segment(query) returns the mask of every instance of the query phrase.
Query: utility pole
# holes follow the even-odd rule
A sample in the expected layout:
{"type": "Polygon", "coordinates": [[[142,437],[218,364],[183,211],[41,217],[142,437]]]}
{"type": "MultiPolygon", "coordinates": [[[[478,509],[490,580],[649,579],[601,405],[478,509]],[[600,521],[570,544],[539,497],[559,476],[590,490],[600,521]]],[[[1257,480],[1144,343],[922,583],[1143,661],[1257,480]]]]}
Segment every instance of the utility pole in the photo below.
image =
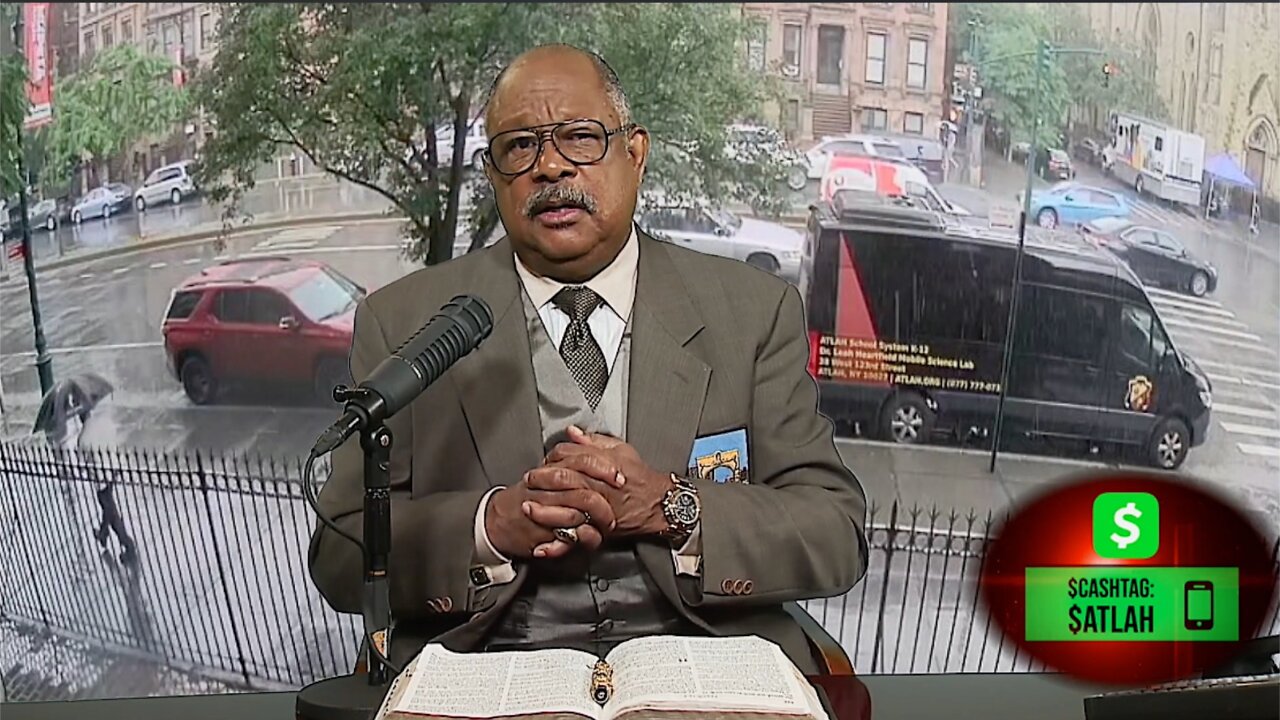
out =
{"type": "MultiPolygon", "coordinates": [[[[44,334],[32,252],[28,212],[27,191],[29,180],[25,166],[23,143],[24,118],[19,116],[14,119],[16,123],[17,159],[20,184],[18,193],[21,230],[21,246],[31,308],[36,356],[35,364],[39,379],[42,397],[50,391],[54,383],[50,357],[48,353],[44,334]]],[[[21,7],[13,24],[13,35],[17,56],[25,63],[23,11],[21,7]]]]}
{"type": "Polygon", "coordinates": [[[1006,336],[993,438],[989,471],[994,473],[1002,432],[1009,377],[1015,352],[1017,320],[1019,310],[1026,230],[1029,219],[1035,164],[1038,151],[1038,135],[1042,121],[1042,100],[1045,94],[1043,85],[1052,66],[1053,58],[1059,55],[1102,55],[1102,50],[1054,48],[1047,41],[1043,41],[1034,53],[1021,53],[988,59],[985,63],[992,63],[1035,55],[1034,79],[1036,100],[1032,110],[1033,119],[1029,150],[1027,156],[1022,210],[1019,225],[1017,248],[1011,292],[1010,308],[1006,329],[1006,336]]]}

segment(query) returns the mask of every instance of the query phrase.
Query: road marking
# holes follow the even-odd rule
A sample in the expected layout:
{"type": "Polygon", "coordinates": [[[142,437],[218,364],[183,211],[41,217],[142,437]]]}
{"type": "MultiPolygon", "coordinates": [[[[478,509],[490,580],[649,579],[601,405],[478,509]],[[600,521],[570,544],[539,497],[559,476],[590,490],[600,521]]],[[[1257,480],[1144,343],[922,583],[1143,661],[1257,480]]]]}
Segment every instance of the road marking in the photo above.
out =
{"type": "MultiPolygon", "coordinates": [[[[1176,329],[1171,329],[1170,333],[1174,338],[1179,346],[1188,345],[1196,345],[1211,352],[1216,350],[1221,346],[1231,347],[1258,352],[1270,356],[1274,356],[1273,350],[1259,343],[1248,343],[1222,338],[1191,334],[1186,334],[1176,329]]],[[[1197,353],[1192,353],[1192,357],[1196,357],[1197,353]]]]}
{"type": "Polygon", "coordinates": [[[1198,306],[1166,299],[1151,297],[1152,304],[1162,313],[1173,312],[1193,313],[1197,316],[1211,316],[1230,319],[1235,317],[1234,313],[1226,310],[1204,306],[1198,306]]]}
{"type": "Polygon", "coordinates": [[[183,265],[194,265],[203,262],[203,258],[197,258],[190,258],[183,261],[183,265]]]}
{"type": "Polygon", "coordinates": [[[1277,418],[1274,410],[1269,410],[1258,408],[1221,403],[1214,403],[1212,410],[1217,412],[1261,419],[1273,420],[1277,418]]]}
{"type": "MultiPolygon", "coordinates": [[[[304,255],[361,252],[372,252],[399,251],[404,246],[397,244],[393,245],[387,244],[373,244],[369,245],[321,247],[292,251],[287,254],[292,255],[304,255]]],[[[239,256],[240,259],[248,259],[277,256],[279,252],[254,251],[239,256]]]]}
{"type": "Polygon", "coordinates": [[[86,280],[87,279],[92,279],[95,275],[92,273],[81,273],[78,277],[78,279],[86,280]]]}
{"type": "Polygon", "coordinates": [[[168,263],[166,262],[156,262],[149,265],[149,269],[161,269],[167,267],[168,263]]]}
{"type": "Polygon", "coordinates": [[[1242,443],[1237,443],[1237,447],[1241,453],[1248,455],[1276,458],[1280,458],[1280,447],[1258,445],[1242,443]]]}
{"type": "Polygon", "coordinates": [[[1223,307],[1221,303],[1215,300],[1204,298],[1198,298],[1159,288],[1153,288],[1146,288],[1149,295],[1154,295],[1170,301],[1221,309],[1223,307]]]}
{"type": "Polygon", "coordinates": [[[1219,383],[1239,385],[1242,385],[1244,381],[1238,377],[1221,375],[1205,371],[1205,374],[1208,379],[1215,384],[1219,383]]]}
{"type": "MultiPolygon", "coordinates": [[[[56,348],[49,348],[47,352],[53,355],[95,351],[101,352],[106,351],[116,351],[163,347],[163,341],[141,342],[93,345],[56,348]]],[[[7,353],[0,356],[2,358],[35,357],[36,353],[32,350],[14,353],[7,353]]]]}
{"type": "Polygon", "coordinates": [[[1253,333],[1227,328],[1222,328],[1202,323],[1197,323],[1184,320],[1177,318],[1164,318],[1165,325],[1195,329],[1208,333],[1260,343],[1262,339],[1259,335],[1253,333]]]}
{"type": "Polygon", "coordinates": [[[1239,424],[1227,422],[1219,422],[1220,426],[1226,431],[1239,434],[1251,435],[1275,439],[1280,439],[1280,429],[1239,424]]]}
{"type": "Polygon", "coordinates": [[[1215,315],[1206,313],[1203,309],[1185,309],[1174,306],[1164,307],[1160,302],[1153,303],[1157,308],[1162,318],[1182,319],[1202,323],[1210,323],[1217,326],[1244,329],[1249,327],[1246,323],[1232,319],[1230,315],[1215,315]]]}
{"type": "Polygon", "coordinates": [[[319,243],[316,241],[304,241],[277,243],[268,241],[256,244],[254,249],[268,250],[280,253],[285,253],[293,251],[304,250],[314,247],[319,243]]]}
{"type": "Polygon", "coordinates": [[[133,270],[133,266],[127,266],[118,268],[112,271],[112,275],[117,275],[132,271],[133,270]]]}
{"type": "Polygon", "coordinates": [[[1201,360],[1197,359],[1197,363],[1204,367],[1214,367],[1244,373],[1267,376],[1280,380],[1280,371],[1238,365],[1210,360],[1201,360]]]}

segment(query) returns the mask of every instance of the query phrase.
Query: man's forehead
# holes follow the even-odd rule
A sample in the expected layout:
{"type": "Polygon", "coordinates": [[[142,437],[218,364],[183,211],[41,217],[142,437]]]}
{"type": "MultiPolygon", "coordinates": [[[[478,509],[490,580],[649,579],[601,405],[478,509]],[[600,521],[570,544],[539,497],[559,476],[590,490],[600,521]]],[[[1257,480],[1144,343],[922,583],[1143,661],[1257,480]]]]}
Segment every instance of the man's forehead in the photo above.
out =
{"type": "Polygon", "coordinates": [[[540,63],[524,63],[512,68],[503,79],[491,100],[487,128],[490,134],[516,128],[583,118],[597,119],[608,123],[617,120],[600,76],[587,61],[584,68],[568,63],[557,66],[540,63]]]}

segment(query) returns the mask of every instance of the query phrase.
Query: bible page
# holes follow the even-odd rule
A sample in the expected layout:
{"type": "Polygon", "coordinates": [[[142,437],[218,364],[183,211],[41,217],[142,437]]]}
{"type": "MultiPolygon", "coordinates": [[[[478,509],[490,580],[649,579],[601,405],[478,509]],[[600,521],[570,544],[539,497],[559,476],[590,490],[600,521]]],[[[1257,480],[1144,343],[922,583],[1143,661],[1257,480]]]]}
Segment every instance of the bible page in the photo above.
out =
{"type": "Polygon", "coordinates": [[[525,715],[571,713],[595,719],[601,709],[591,698],[591,675],[596,659],[592,654],[571,650],[549,650],[484,653],[455,653],[436,643],[425,647],[415,664],[415,671],[403,693],[391,709],[397,713],[443,717],[474,718],[492,718],[525,715]]]}
{"type": "Polygon", "coordinates": [[[755,712],[780,715],[812,716],[813,706],[805,692],[812,693],[812,688],[781,650],[771,642],[757,637],[734,637],[718,638],[661,636],[631,640],[615,648],[607,659],[613,668],[615,694],[605,709],[607,716],[616,717],[633,710],[708,711],[755,712]]]}

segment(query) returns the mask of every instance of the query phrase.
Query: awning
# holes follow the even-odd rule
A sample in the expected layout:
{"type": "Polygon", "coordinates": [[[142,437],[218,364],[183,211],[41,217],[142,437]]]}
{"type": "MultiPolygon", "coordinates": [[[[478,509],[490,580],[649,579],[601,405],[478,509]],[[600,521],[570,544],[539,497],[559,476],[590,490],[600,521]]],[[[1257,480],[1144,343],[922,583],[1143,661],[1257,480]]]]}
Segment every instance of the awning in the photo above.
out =
{"type": "Polygon", "coordinates": [[[1251,189],[1255,188],[1255,184],[1243,171],[1232,157],[1225,153],[1212,156],[1206,163],[1204,171],[1220,181],[1238,185],[1245,188],[1251,189]]]}

